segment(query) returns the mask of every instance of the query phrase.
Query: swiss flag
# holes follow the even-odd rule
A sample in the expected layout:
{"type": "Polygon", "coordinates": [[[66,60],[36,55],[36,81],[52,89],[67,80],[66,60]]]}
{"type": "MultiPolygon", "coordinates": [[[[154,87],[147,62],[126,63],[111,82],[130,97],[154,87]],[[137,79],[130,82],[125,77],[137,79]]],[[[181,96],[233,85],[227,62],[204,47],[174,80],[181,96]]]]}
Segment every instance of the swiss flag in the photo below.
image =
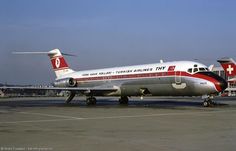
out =
{"type": "Polygon", "coordinates": [[[221,64],[224,69],[227,76],[235,76],[236,74],[236,67],[234,63],[224,63],[226,64],[221,64]]]}

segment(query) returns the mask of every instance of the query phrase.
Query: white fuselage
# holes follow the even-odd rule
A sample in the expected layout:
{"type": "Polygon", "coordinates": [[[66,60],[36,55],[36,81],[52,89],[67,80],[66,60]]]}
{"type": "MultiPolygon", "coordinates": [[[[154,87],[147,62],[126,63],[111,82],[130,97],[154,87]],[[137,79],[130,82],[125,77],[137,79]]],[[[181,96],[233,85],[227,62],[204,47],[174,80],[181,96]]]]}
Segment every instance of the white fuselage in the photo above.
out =
{"type": "Polygon", "coordinates": [[[73,72],[56,79],[59,80],[69,78],[74,78],[77,82],[77,87],[98,87],[102,88],[109,87],[116,87],[120,90],[114,93],[109,93],[105,95],[140,96],[146,95],[159,96],[197,96],[215,93],[222,91],[216,81],[220,79],[215,78],[212,72],[209,72],[206,66],[202,64],[196,62],[186,61],[174,61],[176,62],[171,62],[151,64],[140,65],[109,68],[73,72]],[[207,75],[206,73],[210,73],[211,75],[207,75]]]}

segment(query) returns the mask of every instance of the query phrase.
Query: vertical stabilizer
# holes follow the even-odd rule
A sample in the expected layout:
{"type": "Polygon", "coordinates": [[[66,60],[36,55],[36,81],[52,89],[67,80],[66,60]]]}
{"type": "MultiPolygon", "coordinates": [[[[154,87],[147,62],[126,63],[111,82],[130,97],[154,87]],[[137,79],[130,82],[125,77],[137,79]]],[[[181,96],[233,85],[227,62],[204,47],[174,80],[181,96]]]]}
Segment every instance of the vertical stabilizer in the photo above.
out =
{"type": "Polygon", "coordinates": [[[49,56],[51,61],[52,67],[56,75],[56,77],[60,77],[66,74],[68,74],[74,72],[72,69],[70,69],[66,61],[61,53],[59,49],[54,49],[48,52],[48,56],[49,56]]]}
{"type": "Polygon", "coordinates": [[[221,65],[224,69],[225,72],[227,76],[236,76],[236,62],[231,58],[223,58],[218,60],[217,60],[221,65]]]}

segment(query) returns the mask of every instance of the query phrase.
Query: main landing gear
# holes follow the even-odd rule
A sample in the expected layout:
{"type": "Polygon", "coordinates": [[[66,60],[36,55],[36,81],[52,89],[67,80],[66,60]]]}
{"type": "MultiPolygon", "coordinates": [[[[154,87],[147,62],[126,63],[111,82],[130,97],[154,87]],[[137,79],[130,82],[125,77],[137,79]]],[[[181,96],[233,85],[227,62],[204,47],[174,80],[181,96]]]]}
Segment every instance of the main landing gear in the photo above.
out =
{"type": "MultiPolygon", "coordinates": [[[[95,97],[91,96],[88,96],[86,100],[86,104],[89,105],[96,105],[96,101],[97,102],[95,97]]],[[[69,91],[68,96],[65,101],[66,104],[68,104],[72,101],[75,96],[76,93],[72,92],[70,92],[69,91]]]]}
{"type": "Polygon", "coordinates": [[[121,96],[120,100],[119,98],[119,103],[122,105],[127,105],[129,100],[127,96],[121,96]]]}
{"type": "Polygon", "coordinates": [[[67,104],[69,104],[75,96],[75,93],[73,92],[69,92],[69,94],[65,102],[67,104]]]}
{"type": "MultiPolygon", "coordinates": [[[[95,97],[91,96],[88,96],[86,99],[86,104],[89,105],[96,105],[97,101],[95,97]]],[[[127,96],[121,96],[120,100],[119,98],[119,103],[122,105],[127,105],[129,100],[127,96]]],[[[70,92],[68,97],[65,102],[67,103],[65,104],[69,104],[71,102],[75,95],[75,93],[71,92],[70,92]]]]}
{"type": "Polygon", "coordinates": [[[204,98],[203,96],[204,100],[203,105],[205,107],[211,107],[215,105],[215,103],[213,101],[213,96],[208,96],[204,98]]]}
{"type": "MultiPolygon", "coordinates": [[[[95,97],[91,96],[90,96],[88,97],[87,97],[86,101],[87,105],[96,105],[96,101],[97,102],[95,97]]],[[[120,100],[119,98],[119,103],[122,105],[127,105],[129,100],[127,96],[121,96],[120,100]]]]}
{"type": "Polygon", "coordinates": [[[86,103],[88,105],[96,105],[97,102],[95,97],[91,96],[89,96],[88,98],[87,96],[86,103]]]}

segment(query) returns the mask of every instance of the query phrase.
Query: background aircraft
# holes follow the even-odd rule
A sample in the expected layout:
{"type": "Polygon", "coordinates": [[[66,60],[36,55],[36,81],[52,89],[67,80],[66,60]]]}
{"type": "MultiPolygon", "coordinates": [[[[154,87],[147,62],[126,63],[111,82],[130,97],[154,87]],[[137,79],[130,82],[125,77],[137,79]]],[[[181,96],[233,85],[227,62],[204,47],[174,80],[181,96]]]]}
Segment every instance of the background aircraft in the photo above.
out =
{"type": "Polygon", "coordinates": [[[225,73],[229,78],[229,80],[227,81],[231,82],[235,82],[236,80],[236,63],[233,58],[224,58],[217,60],[221,65],[223,68],[225,72],[225,73]]]}

